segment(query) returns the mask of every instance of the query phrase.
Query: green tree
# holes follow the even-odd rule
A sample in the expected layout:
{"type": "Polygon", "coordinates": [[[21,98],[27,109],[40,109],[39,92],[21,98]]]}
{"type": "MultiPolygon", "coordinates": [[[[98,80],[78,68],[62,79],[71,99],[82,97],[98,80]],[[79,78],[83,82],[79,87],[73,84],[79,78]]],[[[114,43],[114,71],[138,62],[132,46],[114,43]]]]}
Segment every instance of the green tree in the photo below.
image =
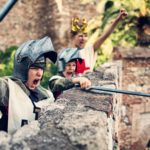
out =
{"type": "Polygon", "coordinates": [[[12,46],[8,48],[3,52],[4,51],[0,51],[0,74],[1,78],[3,76],[8,76],[12,75],[13,71],[13,63],[15,52],[17,48],[17,46],[12,46]]]}
{"type": "Polygon", "coordinates": [[[147,46],[149,45],[145,43],[147,42],[141,42],[139,37],[141,37],[141,31],[144,25],[148,24],[150,29],[150,1],[150,0],[102,0],[98,1],[92,0],[81,0],[83,4],[84,3],[93,3],[99,12],[99,14],[90,20],[89,23],[88,29],[89,33],[89,39],[86,44],[88,44],[95,40],[109,25],[118,14],[120,9],[120,8],[124,8],[128,11],[128,16],[123,22],[119,23],[118,27],[115,30],[104,43],[101,47],[98,54],[98,58],[97,60],[96,67],[103,63],[109,59],[110,59],[112,51],[114,46],[119,45],[130,47],[136,46],[138,45],[147,46]]]}
{"type": "Polygon", "coordinates": [[[48,82],[50,78],[51,77],[56,74],[57,74],[57,66],[52,63],[49,63],[48,61],[46,68],[44,72],[44,75],[42,80],[41,85],[46,88],[48,87],[48,82]]]}

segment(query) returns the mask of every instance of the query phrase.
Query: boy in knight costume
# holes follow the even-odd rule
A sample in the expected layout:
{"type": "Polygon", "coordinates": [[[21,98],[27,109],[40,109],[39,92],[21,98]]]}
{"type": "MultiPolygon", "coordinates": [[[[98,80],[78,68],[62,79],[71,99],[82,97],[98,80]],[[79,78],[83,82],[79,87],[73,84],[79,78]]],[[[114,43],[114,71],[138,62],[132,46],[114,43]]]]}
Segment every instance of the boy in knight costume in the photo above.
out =
{"type": "Polygon", "coordinates": [[[46,100],[53,103],[54,99],[53,94],[48,90],[47,90],[40,86],[40,82],[43,76],[44,66],[45,68],[46,62],[46,58],[48,58],[54,63],[56,62],[57,58],[57,54],[54,50],[51,40],[48,36],[38,40],[31,40],[23,44],[17,49],[14,60],[14,71],[12,76],[10,77],[4,77],[0,79],[0,130],[2,130],[6,131],[10,133],[13,133],[18,129],[25,124],[28,124],[30,121],[38,119],[38,112],[40,111],[41,107],[40,101],[42,101],[46,100]]]}
{"type": "Polygon", "coordinates": [[[75,52],[77,51],[77,48],[66,48],[65,50],[65,48],[58,54],[57,65],[59,75],[65,77],[69,78],[75,76],[76,74],[76,65],[77,61],[82,61],[82,59],[79,53],[75,52]]]}
{"type": "MultiPolygon", "coordinates": [[[[98,38],[94,43],[91,43],[91,46],[85,47],[85,44],[87,40],[87,25],[88,25],[86,20],[85,19],[73,18],[71,24],[71,47],[76,48],[77,48],[76,54],[78,52],[82,59],[82,61],[77,61],[77,65],[76,74],[82,74],[88,72],[92,72],[97,58],[97,52],[100,47],[111,33],[112,33],[114,29],[121,20],[126,16],[127,16],[127,12],[123,9],[121,9],[119,14],[117,17],[105,32],[99,37],[98,38]]],[[[64,49],[60,50],[63,51],[64,49]]]]}
{"type": "Polygon", "coordinates": [[[66,49],[65,49],[60,53],[59,54],[57,62],[58,72],[59,72],[58,75],[52,77],[49,81],[49,87],[53,93],[55,98],[56,98],[65,90],[72,88],[75,85],[73,84],[79,83],[81,88],[86,88],[90,86],[91,84],[90,79],[89,81],[86,77],[76,76],[75,72],[76,70],[76,65],[77,61],[82,61],[81,57],[78,54],[80,53],[76,53],[76,48],[68,48],[66,49]]]}

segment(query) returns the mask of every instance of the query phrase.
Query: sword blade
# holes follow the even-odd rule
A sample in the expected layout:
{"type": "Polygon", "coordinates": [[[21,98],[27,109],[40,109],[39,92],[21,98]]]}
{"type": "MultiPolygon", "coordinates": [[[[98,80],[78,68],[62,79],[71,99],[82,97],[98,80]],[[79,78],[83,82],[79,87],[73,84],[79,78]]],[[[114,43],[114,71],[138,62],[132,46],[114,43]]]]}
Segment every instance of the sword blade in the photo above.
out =
{"type": "Polygon", "coordinates": [[[97,86],[92,86],[86,90],[90,91],[95,90],[95,91],[99,91],[112,92],[110,93],[114,92],[112,93],[117,93],[131,95],[142,96],[146,97],[150,97],[150,94],[141,92],[134,91],[130,91],[117,89],[108,88],[97,86]]]}

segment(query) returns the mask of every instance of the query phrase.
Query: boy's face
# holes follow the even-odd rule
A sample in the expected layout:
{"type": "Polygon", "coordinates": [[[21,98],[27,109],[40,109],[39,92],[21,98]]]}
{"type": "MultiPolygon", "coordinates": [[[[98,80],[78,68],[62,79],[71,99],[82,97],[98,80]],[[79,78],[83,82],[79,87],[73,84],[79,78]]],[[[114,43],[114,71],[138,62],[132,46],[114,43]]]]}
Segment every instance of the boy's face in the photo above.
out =
{"type": "Polygon", "coordinates": [[[70,62],[68,62],[65,67],[65,71],[64,72],[68,74],[74,74],[74,73],[76,69],[76,62],[74,61],[70,62]]]}
{"type": "Polygon", "coordinates": [[[41,78],[42,80],[43,73],[43,69],[41,68],[35,67],[31,67],[28,72],[28,79],[26,83],[25,83],[28,88],[32,90],[33,90],[39,86],[40,84],[41,78]]]}
{"type": "Polygon", "coordinates": [[[80,48],[82,49],[82,47],[83,49],[87,40],[87,33],[79,33],[73,37],[73,43],[75,47],[80,48]]]}

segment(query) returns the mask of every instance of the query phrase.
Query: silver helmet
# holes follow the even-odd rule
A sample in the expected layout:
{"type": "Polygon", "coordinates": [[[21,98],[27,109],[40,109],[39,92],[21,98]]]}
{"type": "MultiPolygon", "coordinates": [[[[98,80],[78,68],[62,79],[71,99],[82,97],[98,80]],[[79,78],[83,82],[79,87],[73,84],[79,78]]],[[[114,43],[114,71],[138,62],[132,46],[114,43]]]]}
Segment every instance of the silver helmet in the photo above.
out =
{"type": "Polygon", "coordinates": [[[46,63],[45,60],[47,58],[48,58],[54,63],[56,62],[57,58],[57,54],[54,49],[50,38],[48,37],[44,37],[44,38],[36,40],[31,40],[24,43],[17,49],[14,60],[14,69],[13,76],[20,79],[23,82],[27,81],[27,77],[28,71],[31,66],[35,64],[46,63]]]}
{"type": "Polygon", "coordinates": [[[65,48],[63,49],[59,52],[57,62],[58,72],[63,72],[65,68],[65,65],[69,62],[75,60],[80,60],[81,62],[82,59],[79,52],[81,50],[77,48],[65,48]]]}

